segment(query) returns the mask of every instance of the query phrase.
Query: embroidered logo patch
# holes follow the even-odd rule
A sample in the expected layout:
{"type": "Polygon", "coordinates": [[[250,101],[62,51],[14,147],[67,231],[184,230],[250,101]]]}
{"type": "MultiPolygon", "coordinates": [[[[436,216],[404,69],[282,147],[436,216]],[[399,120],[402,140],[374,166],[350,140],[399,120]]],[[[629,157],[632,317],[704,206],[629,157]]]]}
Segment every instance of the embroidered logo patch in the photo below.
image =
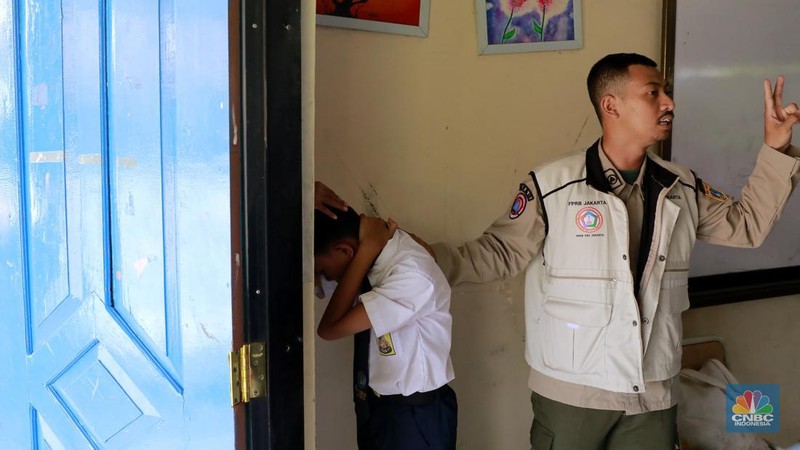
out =
{"type": "Polygon", "coordinates": [[[379,353],[383,356],[391,356],[396,354],[391,335],[392,334],[388,333],[379,337],[378,337],[377,341],[379,353]]]}
{"type": "Polygon", "coordinates": [[[516,197],[513,203],[509,214],[509,218],[513,220],[519,217],[523,213],[525,209],[527,204],[527,200],[523,193],[519,193],[516,197]]]}
{"type": "Polygon", "coordinates": [[[590,207],[585,207],[578,212],[576,216],[576,224],[580,230],[586,233],[593,233],[599,231],[603,224],[603,216],[596,208],[590,207]]]}
{"type": "Polygon", "coordinates": [[[517,195],[510,209],[509,218],[513,220],[521,216],[525,209],[529,201],[533,200],[534,196],[529,187],[522,182],[520,185],[520,191],[517,195]]]}
{"type": "Polygon", "coordinates": [[[703,186],[705,194],[707,197],[719,202],[724,202],[728,199],[727,195],[717,190],[712,187],[707,183],[703,182],[703,186]]]}

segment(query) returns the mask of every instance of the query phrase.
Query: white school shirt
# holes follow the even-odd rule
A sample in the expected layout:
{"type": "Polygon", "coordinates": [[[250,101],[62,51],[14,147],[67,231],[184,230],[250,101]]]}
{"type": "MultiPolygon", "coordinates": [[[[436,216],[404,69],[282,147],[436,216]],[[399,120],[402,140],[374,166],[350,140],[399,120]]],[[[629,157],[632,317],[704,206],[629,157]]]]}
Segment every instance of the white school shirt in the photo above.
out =
{"type": "Polygon", "coordinates": [[[410,395],[417,392],[426,392],[439,388],[455,378],[450,355],[452,320],[449,310],[451,293],[449,285],[441,270],[429,253],[402,230],[397,231],[381,252],[367,275],[373,290],[360,295],[360,300],[364,305],[372,326],[369,359],[369,386],[380,395],[410,395]]]}

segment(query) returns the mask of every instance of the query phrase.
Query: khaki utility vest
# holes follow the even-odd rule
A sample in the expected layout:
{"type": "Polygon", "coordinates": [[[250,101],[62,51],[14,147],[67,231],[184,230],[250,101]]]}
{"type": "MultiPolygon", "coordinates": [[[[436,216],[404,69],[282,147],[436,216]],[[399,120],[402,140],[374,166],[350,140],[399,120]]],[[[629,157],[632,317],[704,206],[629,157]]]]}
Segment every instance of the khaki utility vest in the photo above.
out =
{"type": "Polygon", "coordinates": [[[526,359],[533,369],[556,379],[617,392],[644,392],[644,382],[668,379],[678,374],[681,362],[682,312],[689,307],[688,274],[690,255],[695,242],[698,219],[695,176],[689,170],[648,153],[642,185],[645,200],[638,268],[632,271],[629,263],[628,218],[625,203],[612,193],[611,182],[603,172],[596,142],[590,149],[573,157],[565,158],[531,172],[538,194],[547,231],[542,253],[526,268],[525,306],[527,327],[526,359]]]}

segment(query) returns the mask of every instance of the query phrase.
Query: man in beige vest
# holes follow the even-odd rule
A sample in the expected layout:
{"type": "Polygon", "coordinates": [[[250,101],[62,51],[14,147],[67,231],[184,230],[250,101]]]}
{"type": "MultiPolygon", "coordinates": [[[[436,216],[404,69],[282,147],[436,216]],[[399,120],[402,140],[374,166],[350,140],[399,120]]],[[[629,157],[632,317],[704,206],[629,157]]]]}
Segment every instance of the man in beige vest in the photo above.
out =
{"type": "Polygon", "coordinates": [[[630,449],[673,450],[676,442],[676,394],[681,348],[681,312],[688,308],[688,275],[690,253],[696,239],[725,246],[755,247],[761,244],[779,216],[796,183],[800,150],[791,146],[792,128],[800,119],[797,104],[782,105],[783,77],[778,77],[773,91],[770,80],[764,80],[764,139],[755,168],[738,201],[708,185],[686,168],[659,158],[646,149],[670,136],[675,105],[666,91],[667,85],[651,59],[635,54],[617,54],[605,56],[593,66],[588,77],[589,94],[604,131],[602,137],[587,150],[535,169],[522,183],[508,211],[475,240],[458,247],[436,243],[431,249],[452,286],[512,277],[525,270],[526,359],[529,364],[534,416],[530,443],[535,450],[630,449]]]}

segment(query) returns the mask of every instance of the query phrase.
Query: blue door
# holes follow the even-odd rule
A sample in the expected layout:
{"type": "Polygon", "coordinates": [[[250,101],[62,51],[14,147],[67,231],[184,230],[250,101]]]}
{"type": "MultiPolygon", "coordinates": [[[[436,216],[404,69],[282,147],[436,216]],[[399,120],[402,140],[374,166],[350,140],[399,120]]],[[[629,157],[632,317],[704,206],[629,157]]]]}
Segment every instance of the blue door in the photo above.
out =
{"type": "Polygon", "coordinates": [[[203,449],[233,449],[233,416],[228,392],[227,353],[231,347],[231,284],[230,175],[228,83],[228,2],[208,0],[0,0],[0,449],[90,449],[94,448],[203,449]]]}

